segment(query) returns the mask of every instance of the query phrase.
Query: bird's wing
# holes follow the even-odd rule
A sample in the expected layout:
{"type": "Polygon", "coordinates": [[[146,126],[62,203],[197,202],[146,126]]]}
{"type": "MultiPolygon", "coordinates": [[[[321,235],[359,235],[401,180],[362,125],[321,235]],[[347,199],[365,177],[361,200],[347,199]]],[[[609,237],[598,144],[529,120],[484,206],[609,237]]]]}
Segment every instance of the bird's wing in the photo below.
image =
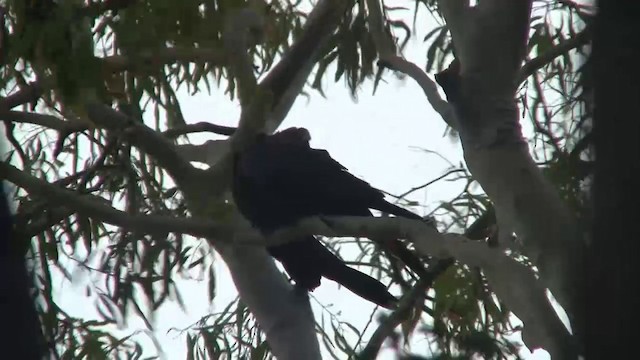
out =
{"type": "Polygon", "coordinates": [[[368,208],[373,204],[385,198],[383,193],[372,187],[366,182],[349,173],[345,167],[333,159],[327,151],[315,149],[306,146],[272,145],[257,148],[245,157],[240,165],[243,176],[249,179],[251,183],[271,193],[273,197],[285,200],[306,215],[328,214],[335,215],[368,215],[368,208]]]}

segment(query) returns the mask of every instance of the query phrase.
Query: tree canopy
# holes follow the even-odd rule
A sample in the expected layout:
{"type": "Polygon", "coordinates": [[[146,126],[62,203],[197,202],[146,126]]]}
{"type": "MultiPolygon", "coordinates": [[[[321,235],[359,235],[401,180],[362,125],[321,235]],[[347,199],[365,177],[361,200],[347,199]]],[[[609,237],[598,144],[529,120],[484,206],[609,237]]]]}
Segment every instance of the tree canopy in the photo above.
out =
{"type": "MultiPolygon", "coordinates": [[[[14,245],[29,261],[43,334],[57,358],[149,358],[158,350],[141,346],[139,334],[118,335],[131,321],[141,321],[152,330],[157,310],[168,302],[190,307],[179,286],[193,274],[205,279],[210,302],[216,298],[221,275],[214,271],[214,253],[226,263],[239,296],[220,312],[206,315],[184,333],[188,359],[247,358],[313,359],[321,357],[375,359],[386,340],[401,356],[453,358],[479,355],[489,358],[518,357],[519,349],[509,336],[521,330],[526,347],[547,349],[553,356],[573,356],[580,352],[585,313],[582,292],[583,233],[588,230],[592,214],[588,192],[593,170],[590,119],[591,80],[583,56],[588,47],[594,9],[585,3],[565,0],[543,1],[482,0],[473,6],[464,1],[319,0],[314,4],[297,1],[104,0],[100,1],[6,0],[2,6],[0,119],[9,145],[0,164],[0,178],[9,181],[15,200],[14,245]],[[439,232],[409,219],[336,217],[325,223],[309,218],[289,230],[317,235],[340,256],[341,244],[359,250],[357,259],[348,259],[403,295],[397,309],[377,318],[372,314],[372,328],[362,330],[329,311],[313,318],[308,300],[301,301],[264,250],[263,245],[288,240],[287,232],[263,237],[238,213],[229,193],[233,152],[247,148],[259,133],[275,132],[299,95],[324,95],[335,86],[346,86],[355,100],[366,83],[375,88],[397,75],[418,83],[428,102],[448,126],[449,138],[462,144],[465,163],[450,168],[439,177],[466,183],[460,195],[429,207],[439,232]],[[454,258],[458,261],[432,284],[415,277],[365,239],[381,234],[405,240],[415,252],[426,258],[454,258]],[[223,93],[242,108],[234,127],[189,118],[184,97],[202,93],[223,93]],[[82,287],[95,304],[96,318],[77,318],[57,302],[57,294],[66,282],[82,287]],[[543,290],[549,289],[568,314],[574,335],[567,332],[543,290]],[[418,59],[403,56],[420,29],[428,50],[418,59]],[[197,146],[191,142],[193,133],[216,134],[215,140],[197,146]],[[410,339],[423,336],[436,346],[409,347],[410,339]],[[91,274],[91,281],[82,281],[77,269],[91,274]],[[522,320],[523,326],[514,325],[512,314],[522,320]]],[[[429,186],[430,182],[393,196],[398,206],[416,206],[410,195],[429,186]]]]}

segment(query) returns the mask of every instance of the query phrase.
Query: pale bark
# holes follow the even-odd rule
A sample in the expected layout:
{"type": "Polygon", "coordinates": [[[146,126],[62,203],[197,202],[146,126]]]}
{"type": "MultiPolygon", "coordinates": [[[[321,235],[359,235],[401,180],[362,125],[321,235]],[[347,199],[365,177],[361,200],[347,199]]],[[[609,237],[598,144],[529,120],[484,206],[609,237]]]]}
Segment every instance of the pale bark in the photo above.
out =
{"type": "Polygon", "coordinates": [[[527,256],[538,266],[543,284],[550,289],[574,322],[582,314],[580,308],[583,302],[579,297],[578,285],[582,278],[583,240],[577,229],[575,220],[553,187],[543,176],[530,156],[520,130],[515,94],[525,49],[531,5],[530,1],[489,0],[480,2],[477,7],[469,7],[467,1],[440,1],[442,12],[450,29],[461,66],[460,82],[462,98],[456,109],[460,126],[459,130],[466,162],[475,179],[480,183],[495,205],[503,243],[515,232],[527,256]]]}
{"type": "MultiPolygon", "coordinates": [[[[510,269],[486,262],[479,264],[491,279],[492,289],[524,323],[523,337],[530,348],[543,347],[555,356],[575,357],[574,348],[567,345],[570,339],[565,328],[545,297],[545,286],[551,288],[560,299],[563,306],[570,311],[576,300],[568,297],[578,292],[571,288],[580,268],[566,261],[568,254],[575,254],[577,235],[574,221],[552,186],[544,179],[532,160],[520,131],[515,95],[518,80],[522,75],[521,68],[529,26],[530,2],[490,0],[471,8],[468,1],[460,0],[440,1],[440,7],[452,35],[457,56],[462,68],[459,84],[463,98],[454,104],[447,104],[434,90],[435,84],[426,74],[410,62],[397,55],[393,44],[382,30],[379,2],[370,0],[366,3],[370,9],[369,20],[380,58],[380,62],[394,70],[403,72],[413,78],[422,88],[429,102],[450,126],[459,131],[466,162],[475,179],[481,184],[495,205],[503,246],[512,245],[506,242],[514,231],[525,245],[526,254],[542,268],[544,284],[534,281],[518,281],[515,272],[522,272],[521,276],[534,276],[523,267],[510,269]]],[[[484,249],[478,248],[475,253],[453,254],[459,260],[470,265],[482,260],[484,249]]],[[[498,256],[496,262],[507,261],[498,256]]]]}

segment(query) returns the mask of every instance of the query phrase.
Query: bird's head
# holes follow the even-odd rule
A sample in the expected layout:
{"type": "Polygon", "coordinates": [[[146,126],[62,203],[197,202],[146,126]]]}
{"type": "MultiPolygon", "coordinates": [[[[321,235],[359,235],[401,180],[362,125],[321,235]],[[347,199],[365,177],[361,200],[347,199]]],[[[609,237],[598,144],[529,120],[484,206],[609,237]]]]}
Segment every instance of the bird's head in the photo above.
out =
{"type": "Polygon", "coordinates": [[[278,141],[285,143],[292,144],[304,145],[308,146],[311,139],[310,132],[305,128],[299,127],[291,127],[274,134],[272,137],[278,141]]]}

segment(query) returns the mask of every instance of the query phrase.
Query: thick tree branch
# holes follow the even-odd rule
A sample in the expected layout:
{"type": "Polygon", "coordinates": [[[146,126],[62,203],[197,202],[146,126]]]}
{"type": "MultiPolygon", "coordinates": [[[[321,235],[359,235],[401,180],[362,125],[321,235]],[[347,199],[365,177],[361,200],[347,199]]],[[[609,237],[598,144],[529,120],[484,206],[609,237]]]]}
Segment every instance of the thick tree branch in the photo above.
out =
{"type": "Polygon", "coordinates": [[[52,115],[11,110],[7,111],[0,110],[0,120],[16,123],[27,123],[41,126],[63,132],[71,132],[82,131],[88,128],[87,123],[83,122],[65,121],[52,115]]]}
{"type": "Polygon", "coordinates": [[[218,249],[229,269],[235,285],[243,301],[248,307],[256,318],[262,331],[266,334],[270,349],[278,360],[296,360],[301,359],[322,360],[315,330],[315,324],[307,294],[295,291],[278,269],[264,248],[260,248],[253,246],[219,246],[218,249]]]}
{"type": "Polygon", "coordinates": [[[230,140],[210,140],[200,145],[187,144],[177,145],[177,149],[182,156],[190,161],[203,163],[213,167],[217,166],[218,162],[223,159],[227,162],[230,151],[230,140]]]}
{"type": "Polygon", "coordinates": [[[35,102],[39,99],[42,93],[42,88],[38,82],[32,82],[27,85],[23,87],[18,91],[6,97],[0,99],[0,110],[4,111],[9,110],[15,107],[26,104],[35,102]]]}
{"type": "MultiPolygon", "coordinates": [[[[526,325],[526,334],[536,333],[532,340],[551,352],[555,349],[555,344],[548,339],[549,334],[545,332],[546,321],[558,320],[551,311],[552,319],[547,315],[550,307],[544,295],[544,290],[529,270],[495,249],[489,249],[482,243],[470,241],[459,235],[441,235],[435,230],[419,221],[396,218],[328,217],[322,220],[315,218],[301,221],[295,228],[279,231],[267,240],[267,244],[274,245],[301,238],[300,234],[311,234],[329,236],[353,236],[372,237],[381,236],[408,239],[414,242],[416,248],[421,254],[439,257],[453,257],[470,266],[482,267],[493,290],[526,325]],[[540,325],[541,318],[546,320],[540,325]]],[[[37,194],[95,219],[131,230],[158,233],[176,232],[217,239],[236,238],[236,246],[241,244],[254,245],[264,243],[254,229],[239,230],[227,225],[220,225],[213,222],[203,220],[174,218],[163,216],[136,216],[113,208],[102,199],[92,195],[81,195],[33,177],[6,163],[0,163],[0,178],[6,179],[29,192],[37,194]]],[[[234,250],[226,248],[227,254],[234,250]]],[[[563,335],[554,332],[553,336],[563,335]]]]}
{"type": "MultiPolygon", "coordinates": [[[[460,65],[457,81],[460,89],[460,97],[454,104],[460,125],[460,133],[466,162],[470,170],[495,205],[500,236],[506,238],[515,232],[524,246],[525,253],[540,270],[541,278],[568,313],[572,321],[581,300],[575,286],[581,281],[582,244],[575,221],[555,189],[544,177],[532,159],[522,138],[515,95],[519,71],[525,53],[531,1],[488,0],[479,2],[477,6],[469,8],[455,1],[439,1],[452,35],[460,65]]],[[[567,358],[576,357],[575,348],[568,347],[562,342],[549,343],[538,337],[544,335],[528,332],[525,327],[524,337],[529,347],[544,346],[554,357],[567,358]]],[[[553,334],[558,320],[547,319],[547,334],[553,334]]],[[[527,326],[527,322],[514,310],[527,326]]],[[[534,323],[541,320],[531,317],[534,323]]],[[[540,315],[556,315],[552,312],[540,315]]],[[[536,302],[543,299],[532,297],[536,302]]]]}
{"type": "Polygon", "coordinates": [[[345,12],[354,5],[354,0],[319,0],[308,16],[301,35],[260,83],[260,88],[273,94],[272,100],[273,104],[265,126],[266,133],[271,133],[276,130],[284,119],[303,88],[313,68],[319,59],[320,52],[338,26],[345,12]]]}
{"type": "Polygon", "coordinates": [[[470,35],[464,30],[466,26],[470,27],[474,26],[475,20],[472,14],[473,9],[470,6],[470,2],[466,0],[451,0],[445,1],[439,0],[438,5],[439,9],[446,21],[447,28],[448,28],[454,41],[454,45],[456,57],[462,59],[468,57],[467,52],[468,51],[466,46],[460,46],[460,45],[469,43],[468,38],[470,35]]]}
{"type": "MultiPolygon", "coordinates": [[[[281,123],[298,95],[317,60],[315,56],[323,44],[335,30],[339,21],[339,17],[352,2],[339,0],[320,0],[310,14],[303,33],[297,41],[263,80],[254,94],[251,103],[243,105],[239,128],[230,139],[230,148],[234,151],[241,149],[252,140],[257,133],[262,131],[273,132],[281,123]]],[[[228,184],[231,159],[231,154],[227,152],[212,154],[204,158],[215,160],[216,166],[209,171],[212,194],[221,194],[228,184]]],[[[224,147],[216,146],[215,152],[224,147]]]]}

